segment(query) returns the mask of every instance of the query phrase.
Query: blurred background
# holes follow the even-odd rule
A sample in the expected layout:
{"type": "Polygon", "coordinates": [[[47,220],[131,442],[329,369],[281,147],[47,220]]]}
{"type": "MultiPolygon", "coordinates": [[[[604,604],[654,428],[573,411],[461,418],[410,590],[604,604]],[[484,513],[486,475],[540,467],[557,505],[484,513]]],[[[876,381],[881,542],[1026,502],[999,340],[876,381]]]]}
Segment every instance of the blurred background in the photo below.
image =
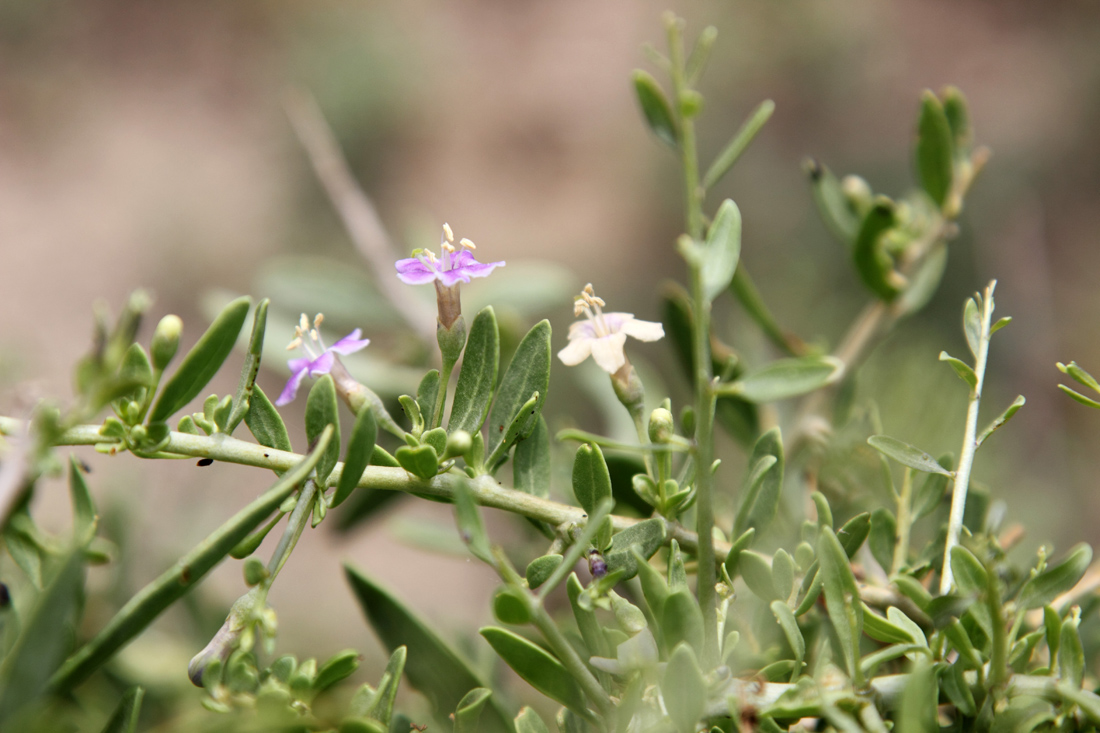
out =
{"type": "MultiPolygon", "coordinates": [[[[91,306],[100,298],[117,310],[130,290],[145,286],[157,297],[144,337],[164,312],[185,318],[185,346],[198,337],[209,317],[202,304],[212,291],[271,296],[291,314],[310,300],[278,275],[321,256],[370,280],[289,124],[282,102],[291,87],[313,93],[404,257],[413,247],[434,246],[443,221],[478,244],[481,259],[555,263],[542,273],[559,301],[511,313],[518,332],[536,318],[551,317],[560,349],[571,314],[569,294],[590,281],[613,308],[657,321],[659,283],[684,271],[672,247],[682,219],[675,159],[642,124],[628,79],[633,67],[648,68],[643,43],[665,49],[660,13],[669,7],[688,20],[688,37],[714,23],[720,35],[701,88],[708,102],[699,123],[701,157],[709,161],[761,99],[774,98],[777,112],[708,205],[732,196],[744,215],[743,261],[783,325],[815,344],[834,345],[868,296],[815,212],[800,162],[812,154],[837,172],[862,174],[876,191],[899,196],[913,186],[911,151],[920,91],[955,83],[968,96],[976,137],[994,156],[972,190],[941,290],[930,306],[880,345],[860,377],[860,399],[877,403],[885,431],[936,454],[958,449],[966,390],[936,357],[941,348],[962,357],[961,309],[965,297],[997,277],[998,313],[1015,319],[994,341],[985,407],[991,417],[1022,392],[1028,405],[984,450],[974,474],[1029,528],[1022,553],[1050,540],[1060,554],[1078,540],[1100,541],[1096,462],[1100,416],[1058,393],[1057,360],[1100,371],[1100,288],[1100,135],[1100,2],[796,0],[744,0],[734,3],[559,0],[555,2],[234,2],[8,0],[0,5],[0,402],[3,414],[22,414],[42,395],[70,395],[70,366],[90,346],[91,306]]],[[[410,501],[384,521],[344,535],[323,529],[306,534],[270,597],[281,616],[280,650],[322,657],[345,646],[365,650],[368,680],[380,669],[379,649],[344,585],[339,560],[350,561],[393,586],[448,633],[488,621],[489,571],[460,558],[412,550],[393,536],[450,523],[448,509],[410,501]]],[[[115,606],[267,485],[271,478],[251,469],[88,455],[92,486],[129,565],[93,571],[108,600],[89,610],[88,629],[98,629],[115,606]]],[[[186,690],[183,668],[243,589],[238,563],[230,562],[199,588],[192,612],[171,613],[130,647],[122,663],[161,664],[164,690],[186,690]]],[[[777,355],[728,303],[719,310],[723,335],[757,363],[777,355]]],[[[554,382],[559,395],[590,394],[608,386],[590,362],[554,382]]],[[[682,395],[685,384],[658,346],[632,351],[682,395]]],[[[36,498],[45,511],[56,504],[64,527],[65,496],[59,483],[36,498]]],[[[286,374],[273,369],[259,378],[269,395],[279,389],[286,374]]],[[[575,419],[586,429],[609,429],[596,410],[575,419]]],[[[383,338],[375,345],[408,358],[407,346],[383,338]]],[[[237,380],[232,365],[214,389],[225,394],[237,380]]],[[[269,325],[268,341],[279,346],[293,335],[269,325]]],[[[465,290],[470,302],[489,297],[477,282],[465,290]]],[[[727,474],[739,482],[736,453],[727,474]]]]}

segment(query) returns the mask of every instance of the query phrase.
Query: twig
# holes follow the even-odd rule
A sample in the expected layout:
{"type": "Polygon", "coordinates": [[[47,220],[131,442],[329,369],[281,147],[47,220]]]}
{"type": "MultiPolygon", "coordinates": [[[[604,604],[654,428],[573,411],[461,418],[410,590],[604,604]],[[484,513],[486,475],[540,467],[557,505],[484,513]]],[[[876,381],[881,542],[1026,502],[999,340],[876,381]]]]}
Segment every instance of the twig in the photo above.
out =
{"type": "Polygon", "coordinates": [[[347,231],[357,249],[367,262],[382,293],[397,309],[407,323],[430,348],[435,346],[435,317],[431,309],[412,297],[409,290],[401,285],[393,270],[396,251],[371,201],[353,177],[334,136],[314,98],[303,90],[289,90],[284,97],[284,107],[297,136],[308,156],[316,174],[340,216],[347,231]]]}

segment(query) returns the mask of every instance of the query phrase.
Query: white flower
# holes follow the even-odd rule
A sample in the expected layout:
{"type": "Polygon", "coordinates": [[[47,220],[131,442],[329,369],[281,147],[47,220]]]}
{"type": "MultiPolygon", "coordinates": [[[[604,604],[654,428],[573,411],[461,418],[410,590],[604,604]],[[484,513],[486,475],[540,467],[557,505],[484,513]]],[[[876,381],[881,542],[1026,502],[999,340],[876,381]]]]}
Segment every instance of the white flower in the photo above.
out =
{"type": "Polygon", "coordinates": [[[575,299],[575,316],[585,315],[587,319],[573,323],[568,333],[569,344],[558,353],[558,358],[566,365],[573,366],[583,362],[590,354],[599,366],[610,374],[618,372],[627,362],[623,351],[627,335],[642,341],[656,341],[664,336],[663,324],[636,319],[629,313],[603,313],[602,308],[606,303],[595,295],[591,284],[587,284],[582,294],[575,299]]]}

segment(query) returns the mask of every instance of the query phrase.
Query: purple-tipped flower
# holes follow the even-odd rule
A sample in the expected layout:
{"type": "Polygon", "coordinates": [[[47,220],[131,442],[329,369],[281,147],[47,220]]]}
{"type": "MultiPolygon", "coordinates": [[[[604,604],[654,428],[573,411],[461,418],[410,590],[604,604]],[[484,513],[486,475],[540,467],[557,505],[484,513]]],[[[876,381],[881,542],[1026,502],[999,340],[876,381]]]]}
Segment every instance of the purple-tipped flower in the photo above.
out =
{"type": "Polygon", "coordinates": [[[504,266],[506,262],[479,263],[472,254],[476,247],[470,239],[463,238],[459,243],[462,249],[457,252],[454,243],[454,235],[448,224],[444,224],[441,239],[441,256],[425,249],[415,251],[413,257],[396,261],[397,275],[403,282],[416,285],[435,282],[439,307],[439,320],[448,329],[462,312],[457,288],[460,282],[469,283],[474,277],[487,277],[497,266],[504,266]]]}
{"type": "Polygon", "coordinates": [[[613,375],[629,363],[623,351],[627,335],[642,341],[656,341],[664,336],[663,326],[659,323],[637,319],[630,313],[606,313],[601,309],[606,303],[593,292],[592,285],[588,284],[580,296],[575,298],[574,311],[576,316],[586,315],[585,320],[572,323],[568,335],[569,344],[557,353],[559,358],[564,364],[571,366],[579,364],[591,356],[602,369],[613,375]]]}
{"type": "Polygon", "coordinates": [[[300,323],[296,328],[296,336],[288,346],[288,351],[301,347],[306,353],[308,357],[289,359],[287,364],[293,373],[275,404],[279,406],[286,405],[294,400],[302,380],[307,376],[316,377],[330,372],[336,361],[336,354],[347,355],[365,348],[369,343],[369,339],[361,339],[361,329],[356,328],[352,332],[329,347],[325,346],[320,333],[319,328],[323,320],[323,314],[317,314],[311,329],[308,319],[302,313],[300,323]]]}

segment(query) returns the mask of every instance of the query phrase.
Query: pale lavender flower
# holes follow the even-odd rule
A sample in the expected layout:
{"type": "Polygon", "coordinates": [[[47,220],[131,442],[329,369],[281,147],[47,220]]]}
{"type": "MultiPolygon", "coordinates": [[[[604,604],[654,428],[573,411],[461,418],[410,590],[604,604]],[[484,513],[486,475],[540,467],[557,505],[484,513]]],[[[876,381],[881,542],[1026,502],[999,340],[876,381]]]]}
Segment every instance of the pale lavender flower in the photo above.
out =
{"type": "Polygon", "coordinates": [[[370,339],[361,339],[362,331],[358,328],[329,347],[325,346],[320,333],[319,328],[323,320],[323,314],[317,314],[311,329],[308,319],[302,313],[300,323],[296,328],[296,337],[288,346],[288,351],[301,347],[308,357],[289,359],[288,364],[292,375],[275,403],[278,407],[294,401],[301,383],[306,376],[315,377],[331,372],[336,360],[336,354],[347,355],[365,348],[369,343],[370,339]]]}
{"type": "Polygon", "coordinates": [[[558,358],[568,366],[580,364],[591,355],[602,369],[613,375],[628,363],[623,350],[627,335],[642,341],[656,341],[664,336],[663,324],[636,319],[629,313],[603,313],[602,308],[606,303],[595,294],[592,285],[588,284],[581,295],[575,299],[575,316],[585,315],[586,319],[572,324],[568,334],[569,344],[558,352],[558,358]]]}
{"type": "Polygon", "coordinates": [[[487,277],[496,267],[505,265],[504,261],[489,263],[478,263],[474,257],[472,250],[476,248],[472,241],[464,238],[459,242],[463,249],[457,252],[453,244],[453,234],[450,226],[444,223],[444,232],[441,238],[441,255],[437,256],[434,252],[426,249],[414,252],[414,257],[403,259],[396,262],[397,275],[404,282],[411,284],[423,284],[437,282],[448,289],[460,282],[469,283],[473,277],[487,277]]]}

